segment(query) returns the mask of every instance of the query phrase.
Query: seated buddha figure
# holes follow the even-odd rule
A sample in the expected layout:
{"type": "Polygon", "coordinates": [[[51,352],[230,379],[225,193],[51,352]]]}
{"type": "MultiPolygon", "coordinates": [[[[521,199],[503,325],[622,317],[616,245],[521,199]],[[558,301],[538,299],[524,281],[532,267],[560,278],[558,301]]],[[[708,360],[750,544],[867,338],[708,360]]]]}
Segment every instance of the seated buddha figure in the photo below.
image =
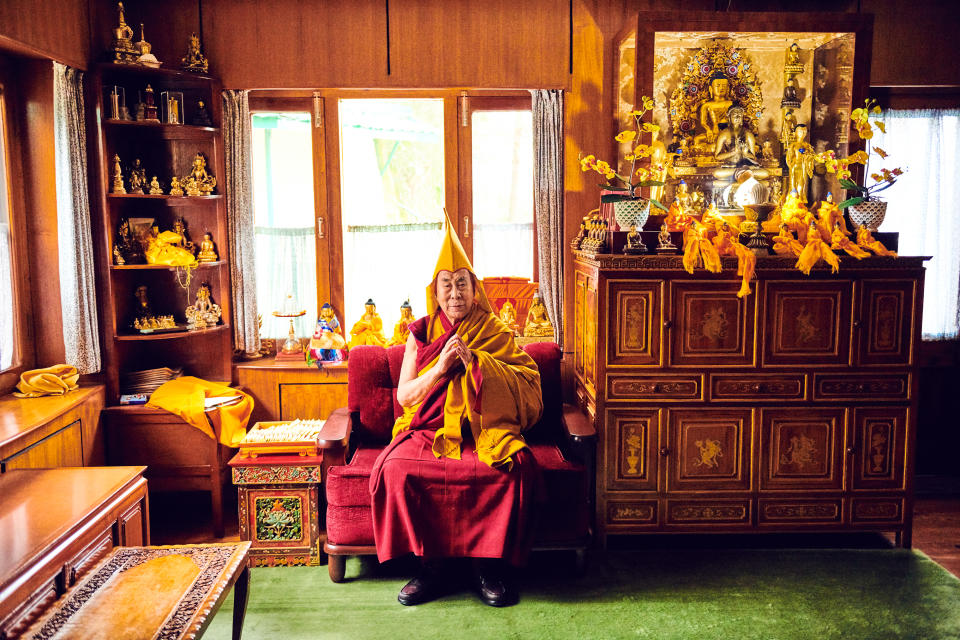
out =
{"type": "Polygon", "coordinates": [[[700,105],[699,112],[699,121],[705,132],[695,136],[693,146],[695,150],[705,155],[712,154],[717,139],[722,125],[726,125],[728,121],[728,111],[734,103],[730,98],[729,80],[721,74],[714,74],[710,80],[709,89],[709,98],[700,105]]]}
{"type": "Polygon", "coordinates": [[[548,337],[553,335],[553,327],[547,315],[547,310],[540,297],[536,291],[525,322],[523,333],[524,337],[548,337]]]}
{"type": "Polygon", "coordinates": [[[744,125],[744,109],[739,106],[733,106],[727,111],[728,127],[717,136],[714,154],[715,159],[722,165],[714,172],[714,176],[719,179],[729,179],[737,174],[737,168],[750,167],[752,177],[761,180],[768,177],[769,173],[766,169],[760,168],[757,158],[757,147],[755,135],[744,125]]]}
{"type": "Polygon", "coordinates": [[[394,328],[394,332],[387,346],[400,345],[405,344],[409,335],[409,325],[415,320],[409,300],[403,302],[400,308],[401,316],[394,328]]]}
{"type": "Polygon", "coordinates": [[[519,327],[517,321],[515,308],[511,302],[507,299],[503,304],[500,310],[499,316],[502,322],[510,329],[515,333],[513,334],[519,333],[519,327]]]}
{"type": "Polygon", "coordinates": [[[350,348],[366,345],[381,346],[386,346],[387,340],[382,331],[383,325],[382,320],[376,310],[376,305],[372,299],[368,299],[365,305],[365,312],[357,322],[351,327],[351,339],[349,344],[350,348]]]}

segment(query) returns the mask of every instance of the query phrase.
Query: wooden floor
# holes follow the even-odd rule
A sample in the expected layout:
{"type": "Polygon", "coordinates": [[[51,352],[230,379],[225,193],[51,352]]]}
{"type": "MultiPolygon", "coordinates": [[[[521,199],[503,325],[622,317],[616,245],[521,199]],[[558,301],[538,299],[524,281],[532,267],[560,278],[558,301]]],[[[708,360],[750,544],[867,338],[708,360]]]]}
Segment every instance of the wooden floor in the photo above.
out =
{"type": "MultiPolygon", "coordinates": [[[[179,544],[239,540],[235,498],[225,501],[225,537],[221,539],[213,538],[209,512],[209,497],[203,493],[151,494],[150,507],[152,544],[179,544]]],[[[913,548],[919,550],[960,578],[960,495],[951,495],[947,497],[920,497],[915,500],[913,536],[913,548]]],[[[893,545],[893,536],[875,536],[847,538],[841,545],[846,545],[850,539],[855,546],[860,545],[871,547],[893,545]]],[[[811,546],[831,546],[830,542],[819,538],[815,541],[811,538],[811,546]]],[[[794,545],[799,539],[799,545],[803,547],[803,539],[794,537],[789,544],[794,545]]]]}

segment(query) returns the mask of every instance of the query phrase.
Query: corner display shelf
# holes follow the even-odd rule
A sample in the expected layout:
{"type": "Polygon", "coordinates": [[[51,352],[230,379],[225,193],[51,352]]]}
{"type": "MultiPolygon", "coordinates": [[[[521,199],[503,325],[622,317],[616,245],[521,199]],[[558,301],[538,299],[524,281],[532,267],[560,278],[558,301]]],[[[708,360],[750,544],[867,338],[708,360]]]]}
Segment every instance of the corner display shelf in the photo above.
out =
{"type": "Polygon", "coordinates": [[[92,163],[93,225],[98,263],[99,301],[104,349],[108,405],[116,405],[123,390],[119,383],[129,372],[160,367],[182,367],[185,374],[216,381],[229,381],[231,374],[232,338],[229,326],[231,304],[227,220],[223,186],[226,179],[221,128],[221,85],[214,77],[171,70],[108,63],[95,66],[89,103],[96,105],[88,131],[95,131],[96,158],[92,163]],[[201,264],[192,274],[187,290],[180,284],[185,278],[184,270],[163,265],[115,264],[112,253],[121,219],[152,219],[161,231],[172,229],[176,218],[184,219],[189,239],[198,245],[207,231],[213,236],[219,260],[201,264]],[[177,325],[186,326],[184,309],[194,302],[200,284],[208,282],[214,302],[222,308],[221,324],[199,331],[175,331],[141,334],[132,328],[136,287],[145,284],[152,311],[157,315],[173,315],[177,325]],[[182,93],[181,121],[191,123],[199,100],[205,104],[213,126],[111,119],[107,98],[108,87],[116,85],[125,89],[126,105],[133,114],[140,94],[148,84],[153,88],[159,118],[164,117],[160,94],[167,91],[182,93]],[[170,178],[189,175],[197,151],[205,155],[208,172],[218,180],[212,196],[168,196],[170,178]],[[148,181],[156,175],[165,194],[111,194],[114,155],[120,156],[125,186],[129,189],[129,166],[139,157],[148,181]]]}

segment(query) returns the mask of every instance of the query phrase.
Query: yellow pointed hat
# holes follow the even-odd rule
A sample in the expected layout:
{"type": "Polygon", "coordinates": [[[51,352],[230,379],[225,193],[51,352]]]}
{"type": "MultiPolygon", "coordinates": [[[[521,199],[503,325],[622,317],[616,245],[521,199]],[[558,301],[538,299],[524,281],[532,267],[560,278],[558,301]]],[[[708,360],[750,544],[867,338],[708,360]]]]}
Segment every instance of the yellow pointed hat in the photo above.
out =
{"type": "Polygon", "coordinates": [[[472,266],[447,214],[445,209],[445,232],[438,258],[431,281],[426,290],[427,308],[429,313],[433,314],[437,308],[436,295],[436,280],[440,271],[448,271],[453,272],[464,268],[474,275],[476,284],[475,301],[485,311],[492,312],[493,308],[486,296],[484,289],[472,266]]]}

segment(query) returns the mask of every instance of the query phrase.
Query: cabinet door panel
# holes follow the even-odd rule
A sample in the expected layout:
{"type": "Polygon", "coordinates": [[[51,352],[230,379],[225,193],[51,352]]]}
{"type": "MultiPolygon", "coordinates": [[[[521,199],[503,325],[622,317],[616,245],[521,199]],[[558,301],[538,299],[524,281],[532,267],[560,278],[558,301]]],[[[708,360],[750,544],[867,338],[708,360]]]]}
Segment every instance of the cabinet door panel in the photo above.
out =
{"type": "Polygon", "coordinates": [[[848,281],[816,281],[808,282],[786,281],[771,281],[766,283],[765,334],[763,360],[764,365],[848,365],[849,351],[851,325],[852,283],[848,281]]]}
{"type": "Polygon", "coordinates": [[[667,491],[728,490],[748,491],[751,487],[752,415],[750,409],[686,409],[668,410],[668,468],[667,491]]]}
{"type": "Polygon", "coordinates": [[[624,281],[612,280],[607,283],[610,313],[608,314],[607,361],[608,366],[626,365],[633,366],[661,366],[661,329],[663,321],[662,304],[662,283],[652,281],[624,281]]]}
{"type": "Polygon", "coordinates": [[[862,365],[881,365],[910,364],[911,342],[913,333],[914,281],[875,281],[865,280],[862,285],[860,316],[856,325],[861,329],[858,352],[858,363],[862,365]]]}
{"type": "Polygon", "coordinates": [[[761,489],[806,490],[842,490],[843,476],[844,408],[807,409],[761,408],[761,489]]]}
{"type": "Polygon", "coordinates": [[[854,451],[852,469],[853,476],[852,489],[904,489],[904,481],[906,429],[908,417],[908,410],[902,406],[888,408],[858,408],[854,410],[853,429],[854,451]]]}
{"type": "Polygon", "coordinates": [[[625,409],[608,411],[606,423],[606,483],[608,489],[636,491],[655,491],[657,487],[659,460],[658,449],[660,410],[643,410],[625,409]]]}
{"type": "Polygon", "coordinates": [[[83,466],[82,453],[82,427],[81,420],[77,420],[0,462],[4,472],[16,469],[50,468],[68,466],[83,466]]]}
{"type": "Polygon", "coordinates": [[[326,419],[336,408],[347,406],[347,385],[342,383],[280,383],[279,388],[280,410],[281,420],[310,419],[326,419]]]}
{"type": "Polygon", "coordinates": [[[755,308],[756,296],[735,297],[740,282],[674,282],[670,283],[671,315],[668,319],[670,326],[670,365],[675,366],[696,366],[711,365],[734,366],[753,366],[755,359],[755,308]]]}
{"type": "Polygon", "coordinates": [[[584,362],[586,345],[585,342],[585,296],[588,283],[588,276],[582,273],[578,272],[576,278],[574,296],[574,369],[577,374],[584,375],[584,362]]]}
{"type": "Polygon", "coordinates": [[[119,520],[120,530],[120,534],[119,538],[121,546],[139,546],[145,544],[144,532],[145,528],[144,523],[145,518],[142,502],[138,502],[120,516],[119,520]]]}

